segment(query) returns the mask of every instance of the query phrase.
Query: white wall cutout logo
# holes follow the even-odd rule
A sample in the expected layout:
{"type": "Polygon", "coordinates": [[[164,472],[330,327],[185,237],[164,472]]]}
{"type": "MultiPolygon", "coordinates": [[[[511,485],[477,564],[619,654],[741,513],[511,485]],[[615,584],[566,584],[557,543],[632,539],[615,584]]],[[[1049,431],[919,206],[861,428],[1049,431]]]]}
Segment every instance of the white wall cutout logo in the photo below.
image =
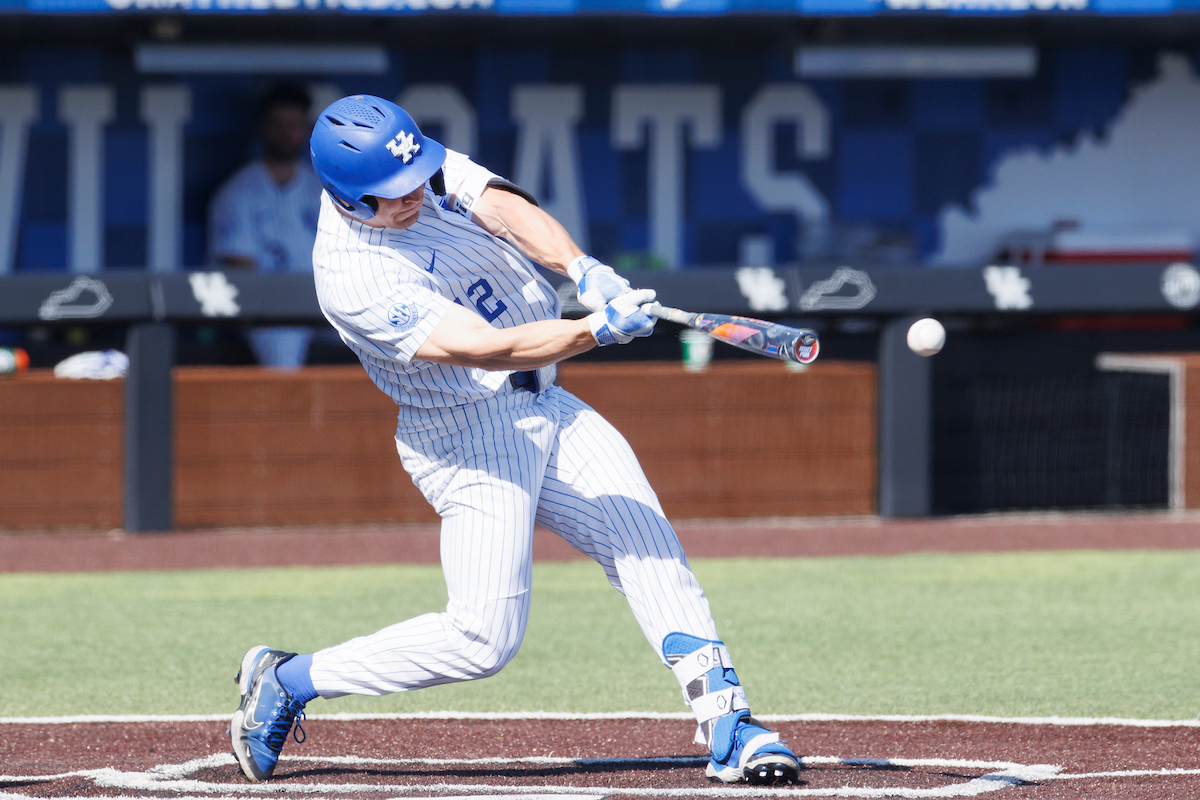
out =
{"type": "Polygon", "coordinates": [[[812,283],[801,297],[799,302],[800,308],[807,311],[830,310],[854,310],[864,308],[876,295],[877,291],[866,272],[846,267],[837,268],[829,279],[812,283]],[[854,288],[854,295],[837,294],[848,286],[854,288]]]}
{"type": "Polygon", "coordinates": [[[414,142],[414,138],[412,134],[401,131],[393,140],[386,145],[387,149],[396,157],[401,159],[404,164],[409,164],[419,152],[421,148],[420,144],[414,142]]]}
{"type": "Polygon", "coordinates": [[[773,269],[769,267],[744,267],[737,270],[735,276],[739,291],[748,300],[750,308],[755,311],[782,311],[788,309],[788,301],[785,293],[786,283],[782,278],[777,277],[773,269]]]}
{"type": "Polygon", "coordinates": [[[399,331],[406,331],[413,327],[417,321],[417,316],[412,308],[408,305],[404,303],[395,303],[388,310],[388,321],[399,331]]]}
{"type": "Polygon", "coordinates": [[[1179,262],[1168,266],[1163,272],[1161,278],[1161,292],[1169,304],[1176,308],[1183,309],[1192,309],[1200,302],[1200,273],[1191,264],[1179,262]]]}
{"type": "Polygon", "coordinates": [[[67,288],[52,293],[39,307],[38,317],[43,320],[52,320],[100,317],[113,303],[113,298],[104,283],[99,280],[85,276],[77,276],[67,288]]]}
{"type": "Polygon", "coordinates": [[[996,310],[1024,310],[1033,306],[1033,301],[1030,295],[1031,281],[1022,275],[1019,267],[1007,266],[989,266],[983,268],[982,273],[988,293],[994,298],[996,310]]]}
{"type": "Polygon", "coordinates": [[[224,274],[220,272],[203,273],[199,272],[188,275],[194,297],[201,307],[201,314],[210,317],[233,317],[240,313],[240,307],[236,302],[238,291],[237,287],[230,283],[224,274]]]}

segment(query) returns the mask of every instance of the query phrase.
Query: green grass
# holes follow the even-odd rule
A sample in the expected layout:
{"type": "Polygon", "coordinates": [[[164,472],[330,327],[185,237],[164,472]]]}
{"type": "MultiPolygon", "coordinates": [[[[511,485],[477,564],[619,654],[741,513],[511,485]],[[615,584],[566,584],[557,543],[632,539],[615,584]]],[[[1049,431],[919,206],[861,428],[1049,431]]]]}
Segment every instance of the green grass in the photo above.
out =
{"type": "MultiPolygon", "coordinates": [[[[840,558],[697,560],[694,564],[757,713],[957,713],[1191,718],[1200,714],[1200,552],[1135,551],[840,558]]],[[[316,649],[443,606],[446,594],[438,567],[384,567],[46,575],[0,574],[0,716],[124,713],[207,713],[231,711],[237,701],[232,676],[242,651],[259,642],[302,651],[316,649]]],[[[533,610],[523,650],[501,674],[487,680],[380,698],[347,698],[310,704],[310,712],[447,710],[684,711],[674,679],[656,660],[622,599],[590,562],[536,565],[533,610]]]]}

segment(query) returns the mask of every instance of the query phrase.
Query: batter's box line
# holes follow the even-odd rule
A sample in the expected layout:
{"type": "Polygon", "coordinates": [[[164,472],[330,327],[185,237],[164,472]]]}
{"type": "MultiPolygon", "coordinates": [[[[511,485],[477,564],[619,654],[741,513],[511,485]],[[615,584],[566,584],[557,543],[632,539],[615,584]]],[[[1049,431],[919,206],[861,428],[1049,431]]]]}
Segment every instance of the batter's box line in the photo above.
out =
{"type": "Polygon", "coordinates": [[[1136,770],[1126,770],[1085,773],[1063,773],[1055,775],[1050,779],[1057,780],[1066,780],[1135,777],[1162,777],[1185,776],[1200,776],[1200,769],[1178,769],[1136,770]]]}
{"type": "MultiPolygon", "coordinates": [[[[1110,717],[1007,717],[973,714],[904,715],[896,714],[869,715],[812,712],[801,714],[775,714],[755,715],[760,721],[786,723],[821,722],[889,722],[906,723],[955,722],[1012,725],[1073,727],[1080,726],[1155,728],[1177,727],[1192,728],[1200,727],[1200,719],[1175,720],[1110,717]]],[[[570,721],[620,720],[695,721],[691,712],[645,712],[641,711],[582,713],[537,711],[521,712],[430,711],[401,713],[374,713],[340,712],[307,714],[305,719],[343,722],[358,721],[418,721],[429,720],[538,721],[543,720],[570,721]]],[[[0,717],[0,725],[114,723],[228,722],[230,713],[212,714],[160,715],[137,714],[0,717]]]]}
{"type": "MultiPolygon", "coordinates": [[[[434,796],[390,797],[386,800],[479,800],[479,795],[438,795],[434,796]]],[[[244,800],[244,795],[184,795],[174,797],[170,800],[244,800]]],[[[536,794],[506,795],[504,800],[561,800],[562,795],[540,793],[536,794]]],[[[52,800],[116,800],[113,795],[73,795],[71,796],[56,796],[52,800]]],[[[47,798],[0,792],[0,800],[47,800],[47,798]]],[[[573,800],[606,800],[604,795],[591,795],[589,796],[573,798],[573,800]]]]}
{"type": "MultiPolygon", "coordinates": [[[[738,785],[703,788],[666,788],[586,787],[555,785],[539,786],[541,797],[569,796],[597,800],[612,794],[648,797],[791,797],[934,798],[975,796],[1029,783],[1041,782],[1062,771],[1057,765],[1024,765],[1007,762],[936,759],[894,759],[818,757],[809,756],[802,759],[806,765],[827,764],[879,767],[929,767],[995,770],[962,783],[928,789],[900,787],[773,788],[738,785]]],[[[70,777],[85,777],[101,788],[130,792],[170,792],[187,796],[240,798],[250,795],[328,795],[385,794],[396,800],[399,793],[448,800],[447,795],[480,797],[501,795],[509,800],[532,797],[528,787],[453,783],[419,784],[395,784],[211,783],[185,777],[203,769],[236,765],[233,755],[221,753],[179,764],[164,764],[140,773],[122,772],[112,768],[77,771],[46,776],[0,776],[0,782],[39,782],[70,777]]],[[[435,764],[578,764],[662,764],[663,758],[580,759],[544,756],[520,758],[450,759],[376,759],[352,756],[284,756],[287,761],[372,765],[435,764]]],[[[24,796],[0,793],[0,800],[24,800],[24,796]]],[[[698,759],[666,757],[673,763],[693,763],[698,759]]]]}
{"type": "Polygon", "coordinates": [[[641,764],[654,765],[703,766],[709,761],[706,757],[688,756],[635,757],[556,757],[551,755],[522,757],[487,757],[471,759],[403,758],[376,758],[353,756],[281,756],[281,760],[289,761],[370,766],[499,766],[521,764],[540,766],[576,765],[629,766],[641,764]]]}

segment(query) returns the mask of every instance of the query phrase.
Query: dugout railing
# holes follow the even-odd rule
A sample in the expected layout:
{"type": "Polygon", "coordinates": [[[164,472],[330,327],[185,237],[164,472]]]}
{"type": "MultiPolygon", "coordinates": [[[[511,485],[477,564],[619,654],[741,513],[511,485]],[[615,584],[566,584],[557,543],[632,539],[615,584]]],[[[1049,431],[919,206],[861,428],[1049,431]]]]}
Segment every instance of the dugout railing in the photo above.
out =
{"type": "MultiPolygon", "coordinates": [[[[661,302],[690,310],[749,315],[820,326],[833,316],[869,319],[878,334],[878,513],[884,517],[924,517],[932,511],[932,361],[908,350],[905,336],[912,321],[924,315],[1002,318],[1056,315],[1193,315],[1200,304],[1200,272],[1189,263],[1162,266],[1132,265],[1029,267],[994,265],[978,268],[853,267],[838,265],[785,269],[750,267],[627,274],[633,284],[656,289],[661,302]]],[[[171,530],[173,496],[171,369],[175,362],[176,326],[261,323],[322,323],[311,275],[204,271],[159,273],[130,270],[93,274],[45,273],[0,277],[0,327],[84,325],[124,325],[130,366],[125,393],[124,524],[127,531],[171,530]]],[[[585,311],[576,301],[572,282],[549,275],[558,287],[565,316],[579,316],[585,311]]]]}

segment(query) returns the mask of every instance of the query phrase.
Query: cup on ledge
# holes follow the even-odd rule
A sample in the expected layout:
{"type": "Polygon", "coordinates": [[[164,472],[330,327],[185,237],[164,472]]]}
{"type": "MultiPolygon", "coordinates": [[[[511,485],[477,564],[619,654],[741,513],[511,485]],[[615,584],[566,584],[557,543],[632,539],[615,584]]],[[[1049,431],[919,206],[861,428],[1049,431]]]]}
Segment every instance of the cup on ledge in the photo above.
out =
{"type": "Polygon", "coordinates": [[[690,371],[700,371],[705,370],[712,358],[713,339],[707,334],[693,329],[685,329],[679,334],[682,346],[682,357],[684,369],[690,371]]]}

